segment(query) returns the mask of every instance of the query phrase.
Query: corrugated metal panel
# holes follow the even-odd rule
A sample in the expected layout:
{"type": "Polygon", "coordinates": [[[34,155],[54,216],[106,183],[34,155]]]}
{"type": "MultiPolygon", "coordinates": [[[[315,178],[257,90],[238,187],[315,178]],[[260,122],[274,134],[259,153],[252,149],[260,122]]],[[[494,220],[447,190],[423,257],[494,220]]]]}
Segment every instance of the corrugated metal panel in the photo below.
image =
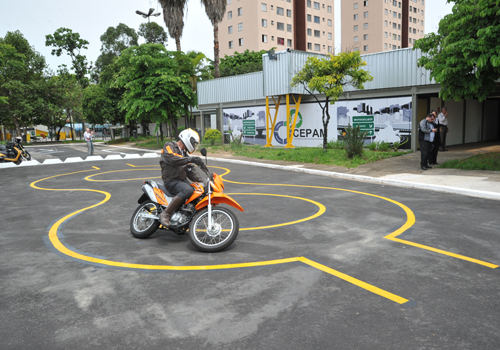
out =
{"type": "Polygon", "coordinates": [[[242,75],[225,77],[201,82],[197,83],[198,99],[198,105],[250,100],[255,99],[261,99],[265,97],[263,94],[263,72],[256,72],[242,75]]]}
{"type": "MultiPolygon", "coordinates": [[[[300,51],[282,51],[276,53],[276,60],[270,60],[267,54],[263,54],[263,72],[254,73],[211,80],[198,83],[198,101],[199,105],[261,99],[267,96],[272,96],[288,94],[307,94],[302,87],[292,88],[290,84],[293,77],[304,65],[309,56],[324,56],[312,53],[300,51]]],[[[365,84],[365,90],[418,86],[435,84],[434,80],[430,81],[430,72],[422,68],[417,67],[417,61],[422,55],[421,50],[403,49],[365,55],[361,56],[368,64],[363,68],[370,72],[374,80],[365,84]]],[[[345,91],[353,91],[354,89],[348,87],[345,91]]]]}

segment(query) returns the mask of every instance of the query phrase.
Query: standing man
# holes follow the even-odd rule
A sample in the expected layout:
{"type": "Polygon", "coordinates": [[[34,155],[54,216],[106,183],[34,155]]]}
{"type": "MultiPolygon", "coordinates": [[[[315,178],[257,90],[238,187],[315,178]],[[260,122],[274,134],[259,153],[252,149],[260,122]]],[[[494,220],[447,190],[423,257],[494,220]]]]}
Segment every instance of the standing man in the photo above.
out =
{"type": "Polygon", "coordinates": [[[446,144],[446,137],[449,129],[448,128],[448,122],[447,118],[448,114],[447,111],[447,107],[442,107],[442,111],[438,116],[439,123],[441,128],[441,151],[449,151],[445,148],[446,144]]]}
{"type": "Polygon", "coordinates": [[[84,140],[86,141],[88,150],[88,154],[89,156],[93,154],[93,148],[92,141],[94,134],[93,136],[93,131],[91,134],[89,128],[86,128],[86,132],[84,134],[84,140]]]}
{"type": "Polygon", "coordinates": [[[428,165],[430,154],[432,150],[435,133],[437,130],[433,124],[435,117],[433,113],[429,113],[426,118],[422,120],[419,124],[419,141],[420,145],[421,157],[420,165],[422,170],[426,170],[433,167],[428,165]]]}
{"type": "Polygon", "coordinates": [[[433,146],[429,157],[429,165],[438,165],[437,158],[438,153],[441,142],[440,131],[439,122],[437,118],[437,112],[434,110],[430,110],[434,117],[433,120],[434,128],[437,129],[434,136],[433,146]]]}
{"type": "Polygon", "coordinates": [[[203,180],[200,174],[196,173],[194,168],[190,163],[200,165],[204,163],[200,157],[192,157],[188,155],[194,152],[198,146],[200,141],[198,133],[191,129],[185,129],[179,135],[179,141],[173,141],[165,143],[161,152],[160,163],[163,181],[167,191],[175,196],[164,211],[160,213],[160,223],[166,227],[170,227],[170,218],[176,209],[183,205],[186,200],[190,198],[195,189],[187,183],[187,178],[193,181],[202,182],[203,180]]]}

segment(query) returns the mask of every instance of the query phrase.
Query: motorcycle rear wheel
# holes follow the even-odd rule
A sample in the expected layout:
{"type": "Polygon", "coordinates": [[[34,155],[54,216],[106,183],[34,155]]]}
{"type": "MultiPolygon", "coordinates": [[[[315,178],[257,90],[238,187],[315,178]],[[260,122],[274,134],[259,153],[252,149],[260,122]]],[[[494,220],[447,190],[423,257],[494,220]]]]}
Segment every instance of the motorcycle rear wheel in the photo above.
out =
{"type": "Polygon", "coordinates": [[[149,237],[158,229],[160,224],[159,220],[145,217],[141,217],[142,214],[150,214],[154,215],[159,216],[158,204],[157,204],[149,200],[140,204],[138,208],[134,212],[131,219],[130,225],[130,229],[132,234],[135,238],[144,239],[149,237]]]}
{"type": "Polygon", "coordinates": [[[216,208],[212,209],[212,214],[213,222],[211,232],[208,231],[208,207],[196,213],[190,224],[189,233],[189,238],[192,244],[199,250],[203,252],[219,252],[229,247],[236,239],[239,232],[239,223],[237,218],[229,209],[223,208],[216,208]]]}

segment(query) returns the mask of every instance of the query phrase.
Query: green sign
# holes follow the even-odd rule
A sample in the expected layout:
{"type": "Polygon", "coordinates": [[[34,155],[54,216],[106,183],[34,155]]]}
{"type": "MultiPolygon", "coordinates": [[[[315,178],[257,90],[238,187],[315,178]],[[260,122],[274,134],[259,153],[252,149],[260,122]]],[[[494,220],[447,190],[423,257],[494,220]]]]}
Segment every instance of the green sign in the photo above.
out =
{"type": "Polygon", "coordinates": [[[255,120],[243,120],[243,135],[246,136],[255,136],[256,134],[256,129],[255,120]]]}
{"type": "Polygon", "coordinates": [[[353,116],[352,119],[352,123],[353,127],[355,127],[359,126],[361,131],[368,131],[367,137],[368,136],[374,136],[375,127],[374,122],[374,116],[353,116]]]}

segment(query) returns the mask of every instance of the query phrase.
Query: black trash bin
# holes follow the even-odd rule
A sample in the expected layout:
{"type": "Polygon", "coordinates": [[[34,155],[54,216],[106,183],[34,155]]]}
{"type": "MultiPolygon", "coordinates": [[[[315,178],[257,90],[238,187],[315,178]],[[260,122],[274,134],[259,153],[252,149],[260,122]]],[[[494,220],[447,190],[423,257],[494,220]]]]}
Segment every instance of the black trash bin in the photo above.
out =
{"type": "Polygon", "coordinates": [[[223,134],[224,138],[224,144],[230,144],[230,135],[229,133],[225,133],[223,134]]]}
{"type": "Polygon", "coordinates": [[[137,130],[133,130],[133,136],[137,141],[137,130]]]}

